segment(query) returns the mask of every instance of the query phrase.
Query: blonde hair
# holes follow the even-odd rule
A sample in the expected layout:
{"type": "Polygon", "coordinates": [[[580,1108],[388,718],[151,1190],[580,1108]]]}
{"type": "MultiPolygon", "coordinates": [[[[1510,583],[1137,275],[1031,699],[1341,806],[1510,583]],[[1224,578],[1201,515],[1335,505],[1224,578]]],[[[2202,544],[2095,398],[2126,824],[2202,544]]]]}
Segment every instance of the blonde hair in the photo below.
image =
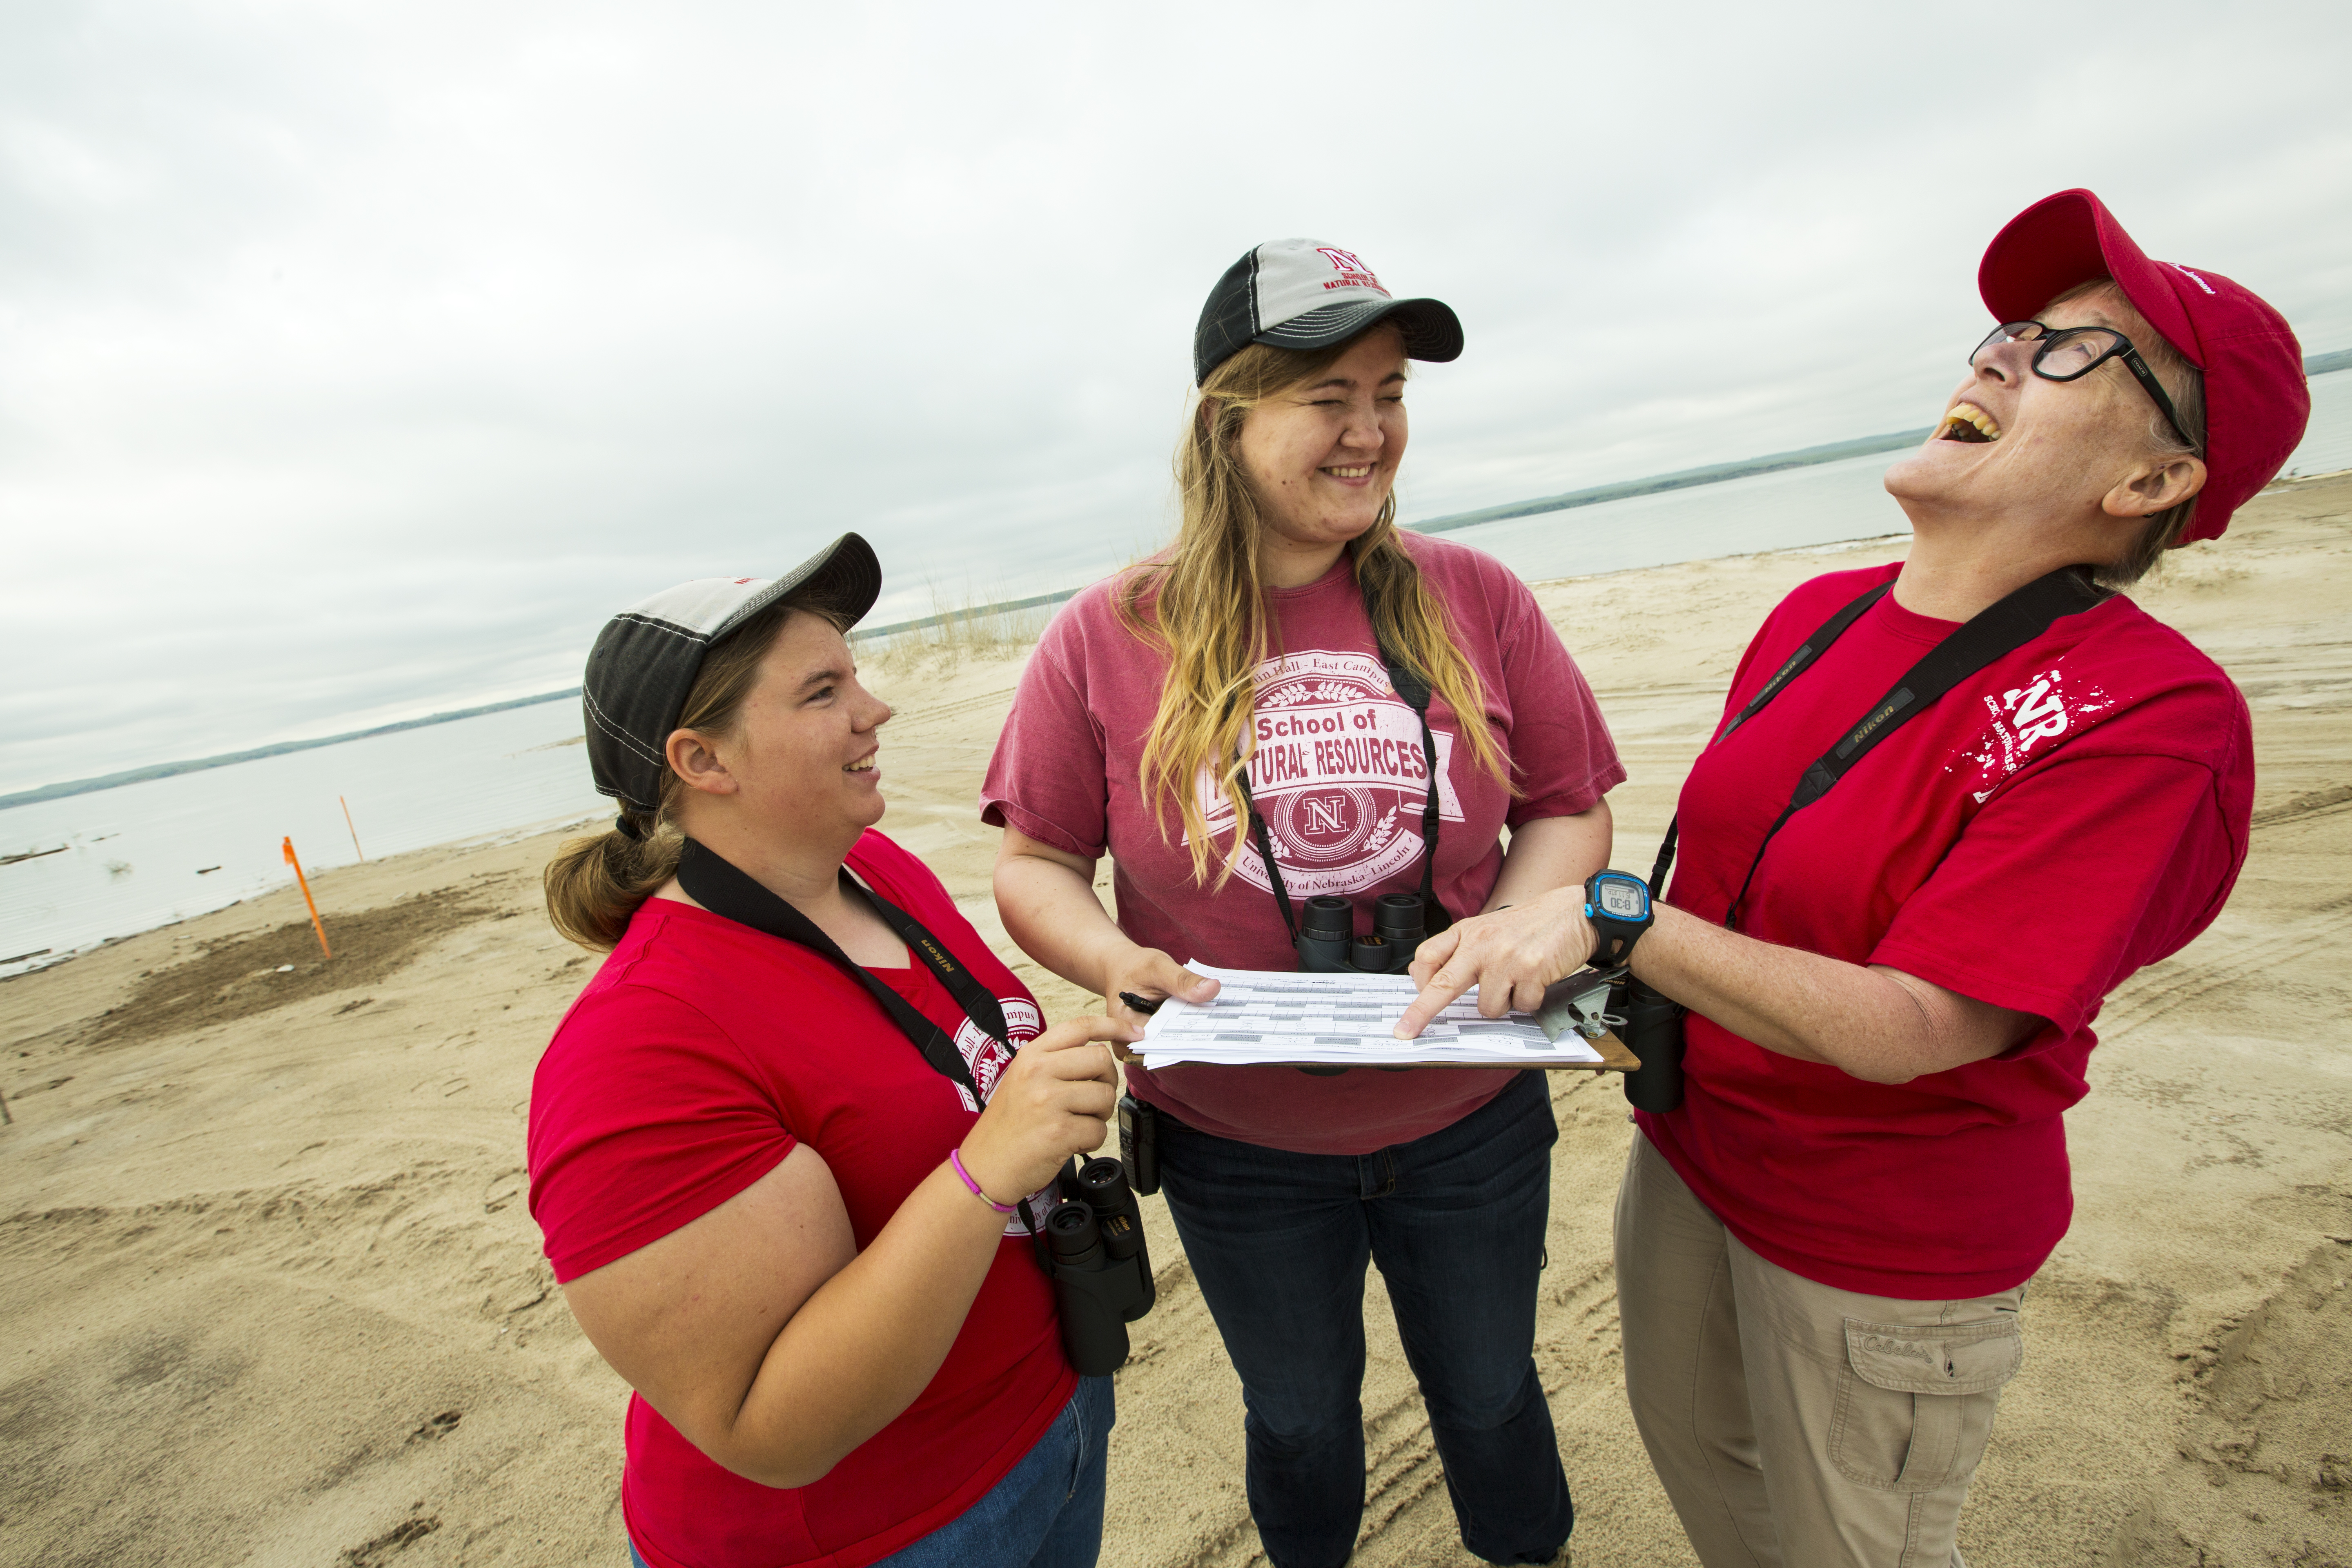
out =
{"type": "MultiPolygon", "coordinates": [[[[1359,337],[1313,352],[1249,344],[1213,369],[1193,400],[1173,459],[1182,514],[1177,539],[1166,557],[1129,570],[1112,590],[1116,613],[1131,632],[1165,654],[1169,667],[1140,761],[1142,792],[1167,837],[1171,797],[1188,839],[1195,883],[1210,882],[1210,835],[1193,780],[1206,768],[1237,816],[1232,846],[1214,876],[1217,888],[1231,876],[1247,836],[1243,775],[1255,747],[1253,671],[1269,654],[1269,626],[1257,548],[1266,520],[1239,454],[1239,434],[1252,408],[1321,375],[1362,340],[1359,337]]],[[[1455,713],[1457,728],[1481,767],[1516,795],[1507,762],[1486,721],[1485,694],[1477,672],[1459,650],[1459,633],[1398,535],[1392,494],[1370,529],[1346,548],[1380,644],[1420,675],[1455,713]]]]}
{"type": "MultiPolygon", "coordinates": [[[[638,908],[675,874],[685,839],[674,818],[685,785],[676,772],[666,768],[655,813],[650,820],[624,805],[635,837],[617,827],[566,841],[544,870],[543,884],[550,920],[560,934],[583,946],[608,951],[619,942],[638,908]]],[[[746,701],[757,685],[761,664],[795,610],[814,614],[845,630],[848,617],[811,596],[790,595],[764,608],[708,649],[675,727],[722,738],[732,736],[746,701]]]]}

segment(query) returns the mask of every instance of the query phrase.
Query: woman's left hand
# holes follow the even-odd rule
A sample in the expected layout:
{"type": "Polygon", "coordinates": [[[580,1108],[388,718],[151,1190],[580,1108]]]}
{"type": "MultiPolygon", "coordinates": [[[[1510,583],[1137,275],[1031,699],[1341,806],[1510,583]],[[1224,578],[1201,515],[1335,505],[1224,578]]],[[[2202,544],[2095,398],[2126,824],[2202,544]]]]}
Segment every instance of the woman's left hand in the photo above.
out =
{"type": "Polygon", "coordinates": [[[1582,968],[1595,948],[1594,932],[1583,915],[1583,890],[1578,887],[1559,889],[1531,901],[1460,921],[1420,945],[1409,973],[1422,991],[1394,1027],[1395,1038],[1412,1039],[1446,1006],[1475,984],[1480,991],[1479,1010],[1484,1016],[1499,1017],[1511,1009],[1534,1012],[1549,984],[1582,968]]]}

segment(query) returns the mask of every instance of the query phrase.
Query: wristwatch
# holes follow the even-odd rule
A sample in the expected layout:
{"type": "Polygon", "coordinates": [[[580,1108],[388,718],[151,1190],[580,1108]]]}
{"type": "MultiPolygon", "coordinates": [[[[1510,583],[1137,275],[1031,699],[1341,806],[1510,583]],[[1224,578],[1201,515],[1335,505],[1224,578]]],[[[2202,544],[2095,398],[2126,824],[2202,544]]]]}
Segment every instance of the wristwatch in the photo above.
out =
{"type": "Polygon", "coordinates": [[[1591,964],[1596,968],[1612,968],[1626,963],[1636,942],[1654,921],[1649,888],[1640,878],[1618,870],[1602,870],[1587,879],[1583,915],[1593,925],[1598,942],[1591,964]]]}

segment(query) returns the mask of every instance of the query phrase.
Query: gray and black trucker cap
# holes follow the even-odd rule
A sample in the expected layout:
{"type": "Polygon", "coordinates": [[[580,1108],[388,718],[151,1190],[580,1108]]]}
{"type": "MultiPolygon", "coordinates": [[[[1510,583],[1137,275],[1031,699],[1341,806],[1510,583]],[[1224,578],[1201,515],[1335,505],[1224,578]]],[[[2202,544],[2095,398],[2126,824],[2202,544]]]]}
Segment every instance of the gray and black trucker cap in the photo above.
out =
{"type": "Polygon", "coordinates": [[[1357,254],[1308,238],[1290,238],[1264,243],[1245,254],[1224,273],[1207,300],[1196,329],[1194,351],[1196,384],[1203,384],[1216,366],[1252,342],[1306,351],[1342,342],[1386,318],[1401,328],[1408,357],[1439,363],[1458,358],[1465,343],[1461,326],[1452,309],[1434,299],[1395,300],[1357,254]]]}
{"type": "Polygon", "coordinates": [[[604,626],[589,655],[583,689],[586,746],[597,791],[646,815],[656,809],[667,768],[665,753],[707,651],[718,640],[782,597],[806,589],[853,624],[870,609],[881,590],[881,572],[875,552],[862,536],[849,531],[778,579],[703,579],[678,584],[620,612],[604,626]]]}

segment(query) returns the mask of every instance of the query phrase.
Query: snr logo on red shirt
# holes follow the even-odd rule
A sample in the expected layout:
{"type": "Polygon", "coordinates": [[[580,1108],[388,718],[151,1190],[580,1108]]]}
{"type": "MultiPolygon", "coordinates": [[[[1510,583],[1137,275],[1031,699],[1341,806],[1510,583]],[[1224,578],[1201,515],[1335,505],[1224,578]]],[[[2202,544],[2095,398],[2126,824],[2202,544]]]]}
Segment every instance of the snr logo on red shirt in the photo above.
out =
{"type": "Polygon", "coordinates": [[[2023,684],[1978,695],[1987,722],[1975,737],[1955,751],[1946,771],[1968,776],[1969,792],[1980,805],[2000,784],[2058,738],[2084,726],[2084,721],[2116,708],[2116,700],[2099,684],[2080,682],[2069,687],[2063,661],[2029,677],[2023,684]]]}

